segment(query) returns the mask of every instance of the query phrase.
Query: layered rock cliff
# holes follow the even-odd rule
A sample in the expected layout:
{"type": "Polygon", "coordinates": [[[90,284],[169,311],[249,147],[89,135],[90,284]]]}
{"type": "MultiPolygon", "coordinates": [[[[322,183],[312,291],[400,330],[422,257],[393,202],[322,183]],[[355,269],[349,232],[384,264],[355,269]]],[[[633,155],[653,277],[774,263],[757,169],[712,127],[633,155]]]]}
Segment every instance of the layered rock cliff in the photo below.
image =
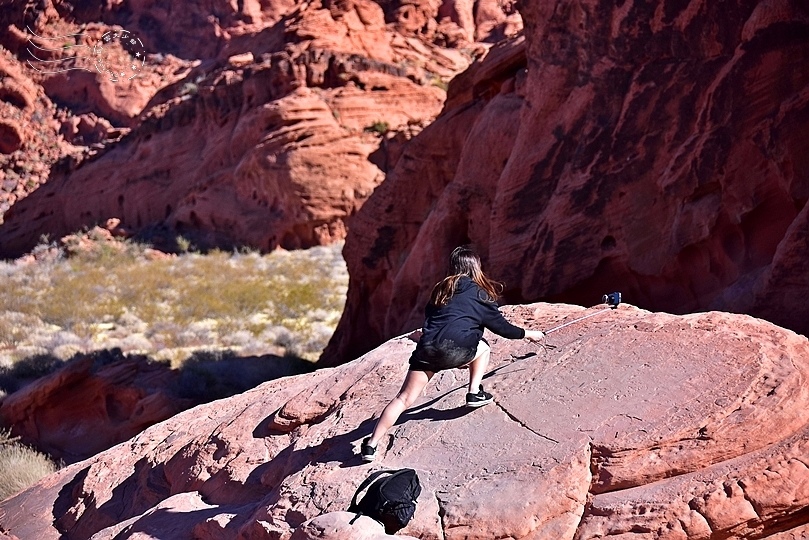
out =
{"type": "Polygon", "coordinates": [[[431,286],[446,274],[448,253],[458,244],[473,242],[482,254],[485,270],[505,284],[504,301],[519,302],[546,299],[593,306],[606,291],[621,290],[629,301],[642,307],[679,313],[715,309],[756,314],[800,332],[809,332],[808,279],[805,270],[809,188],[809,11],[805,3],[790,0],[656,3],[561,0],[553,2],[525,2],[519,7],[525,23],[524,36],[499,44],[451,84],[443,114],[408,146],[398,164],[353,220],[344,252],[352,280],[343,320],[321,362],[325,366],[347,361],[408,328],[420,325],[431,286]]]}
{"type": "MultiPolygon", "coordinates": [[[[186,411],[97,456],[62,469],[26,491],[0,503],[0,530],[23,539],[199,538],[236,539],[384,538],[370,523],[358,523],[353,537],[344,511],[356,487],[373,469],[415,467],[423,485],[415,519],[401,535],[434,540],[549,539],[784,539],[805,537],[809,520],[809,470],[806,463],[809,440],[809,341],[804,337],[752,317],[714,312],[683,316],[654,313],[623,305],[547,335],[545,347],[489,336],[494,356],[483,385],[495,395],[495,403],[474,411],[463,407],[466,371],[440,372],[380,445],[378,462],[364,465],[357,454],[359,443],[372,429],[372,419],[398,390],[415,343],[407,336],[398,337],[357,360],[338,367],[272,381],[243,394],[186,411]]],[[[544,329],[595,312],[570,305],[534,304],[503,309],[508,318],[520,325],[544,329]]]]}
{"type": "MultiPolygon", "coordinates": [[[[519,15],[507,6],[487,5],[474,13],[472,4],[418,2],[378,4],[367,0],[343,2],[222,3],[193,2],[180,13],[154,3],[77,6],[51,1],[35,6],[19,1],[1,16],[0,26],[8,29],[0,42],[17,56],[34,84],[42,85],[49,98],[69,111],[61,120],[61,136],[82,147],[52,168],[45,163],[47,184],[25,200],[15,197],[0,229],[0,257],[18,256],[32,247],[42,234],[61,235],[115,217],[126,231],[148,233],[158,227],[193,238],[198,245],[246,245],[265,250],[313,246],[345,237],[345,224],[375,188],[398,157],[402,143],[438,115],[444,100],[446,82],[488,47],[481,42],[517,32],[522,27],[519,15]],[[83,59],[69,59],[72,50],[90,47],[109,28],[141,37],[148,59],[134,80],[113,80],[105,74],[78,69],[83,59]],[[70,71],[45,74],[29,58],[32,47],[49,55],[43,62],[69,62],[70,71]],[[56,50],[43,49],[54,32],[74,40],[56,50]]],[[[22,135],[0,132],[3,148],[22,145],[22,135]]],[[[126,58],[126,49],[111,47],[111,53],[126,58]]],[[[19,159],[38,161],[33,150],[19,159]]]]}

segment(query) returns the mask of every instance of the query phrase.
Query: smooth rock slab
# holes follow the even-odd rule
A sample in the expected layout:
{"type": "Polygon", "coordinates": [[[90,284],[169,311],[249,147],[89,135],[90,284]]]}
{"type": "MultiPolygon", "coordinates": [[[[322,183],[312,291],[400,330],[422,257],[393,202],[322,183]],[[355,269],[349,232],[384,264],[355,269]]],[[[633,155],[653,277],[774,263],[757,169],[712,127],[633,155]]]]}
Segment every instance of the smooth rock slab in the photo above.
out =
{"type": "MultiPolygon", "coordinates": [[[[171,538],[268,539],[343,538],[336,514],[346,509],[357,485],[372,471],[383,468],[415,467],[424,485],[415,519],[400,534],[425,539],[586,539],[602,537],[644,539],[794,538],[809,521],[809,475],[805,456],[809,454],[809,409],[805,382],[809,373],[809,344],[804,337],[751,317],[714,312],[682,316],[646,312],[625,304],[548,335],[545,347],[489,336],[494,355],[484,386],[495,395],[495,403],[474,411],[463,407],[467,372],[458,370],[437,374],[416,406],[404,415],[379,448],[377,462],[365,465],[358,457],[359,442],[372,431],[373,418],[400,388],[415,341],[404,335],[343,366],[269,382],[244,394],[186,411],[93,458],[61,470],[25,492],[0,503],[0,528],[21,538],[63,539],[114,538],[171,538]],[[172,532],[149,533],[169,510],[172,532]]],[[[519,325],[547,329],[594,311],[568,305],[539,304],[504,308],[507,317],[519,325]]]]}

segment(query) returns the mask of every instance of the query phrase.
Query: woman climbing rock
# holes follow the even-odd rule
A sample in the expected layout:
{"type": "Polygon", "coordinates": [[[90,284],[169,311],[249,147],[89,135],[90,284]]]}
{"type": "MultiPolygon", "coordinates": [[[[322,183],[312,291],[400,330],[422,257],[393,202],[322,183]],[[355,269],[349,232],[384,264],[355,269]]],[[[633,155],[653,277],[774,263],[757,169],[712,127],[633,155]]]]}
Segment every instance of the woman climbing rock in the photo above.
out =
{"type": "Polygon", "coordinates": [[[400,391],[383,410],[370,437],[366,438],[360,447],[363,461],[373,461],[378,443],[402,413],[414,403],[433,376],[441,370],[465,367],[469,369],[469,382],[466,403],[467,407],[479,407],[493,402],[493,396],[483,390],[481,382],[490,359],[490,347],[482,336],[485,328],[505,338],[539,340],[545,336],[541,331],[524,329],[511,324],[502,315],[496,302],[500,285],[486,276],[482,270],[479,256],[469,246],[460,246],[453,251],[450,258],[450,274],[434,286],[426,309],[422,335],[409,361],[409,370],[400,391]]]}

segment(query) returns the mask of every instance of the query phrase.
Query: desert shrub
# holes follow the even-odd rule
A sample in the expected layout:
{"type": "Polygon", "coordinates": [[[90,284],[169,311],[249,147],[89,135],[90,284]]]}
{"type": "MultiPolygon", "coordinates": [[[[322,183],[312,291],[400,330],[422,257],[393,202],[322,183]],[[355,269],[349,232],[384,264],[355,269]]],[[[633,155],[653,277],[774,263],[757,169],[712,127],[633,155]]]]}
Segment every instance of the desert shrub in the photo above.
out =
{"type": "Polygon", "coordinates": [[[14,347],[22,341],[27,334],[27,329],[14,320],[4,317],[0,319],[0,347],[14,347]]]}
{"type": "Polygon", "coordinates": [[[134,243],[87,252],[79,250],[69,257],[42,264],[19,266],[0,262],[0,364],[19,361],[43,352],[66,360],[75,353],[114,347],[170,360],[175,366],[195,350],[230,350],[242,354],[273,354],[299,356],[311,361],[318,357],[339,319],[345,301],[348,277],[339,244],[291,252],[279,251],[264,255],[248,250],[232,252],[187,253],[167,258],[148,259],[139,245],[134,243]]]}
{"type": "Polygon", "coordinates": [[[448,90],[449,82],[437,75],[431,77],[429,81],[431,85],[439,88],[445,92],[449,91],[448,90]]]}
{"type": "Polygon", "coordinates": [[[19,378],[39,378],[54,371],[63,365],[63,361],[60,359],[47,354],[38,354],[17,362],[8,369],[8,373],[13,376],[19,378]]]}
{"type": "Polygon", "coordinates": [[[117,296],[109,294],[109,276],[104,268],[88,260],[80,259],[78,260],[68,260],[65,264],[56,266],[50,272],[50,279],[31,294],[29,310],[41,318],[43,322],[74,331],[78,328],[79,323],[108,320],[123,314],[125,306],[117,296]]]}
{"type": "Polygon", "coordinates": [[[21,444],[5,430],[0,430],[0,500],[4,500],[34,484],[45,476],[56,471],[57,467],[47,456],[21,444]]]}
{"type": "Polygon", "coordinates": [[[22,386],[26,382],[36,379],[53,372],[61,367],[65,363],[60,359],[48,354],[37,354],[18,361],[9,366],[0,366],[0,389],[8,393],[14,392],[22,386]]]}
{"type": "Polygon", "coordinates": [[[180,89],[178,95],[182,96],[189,95],[194,95],[198,93],[198,85],[192,82],[186,82],[180,89]]]}
{"type": "Polygon", "coordinates": [[[386,121],[377,120],[365,128],[365,131],[368,132],[376,133],[380,135],[384,135],[390,131],[390,126],[386,121]]]}

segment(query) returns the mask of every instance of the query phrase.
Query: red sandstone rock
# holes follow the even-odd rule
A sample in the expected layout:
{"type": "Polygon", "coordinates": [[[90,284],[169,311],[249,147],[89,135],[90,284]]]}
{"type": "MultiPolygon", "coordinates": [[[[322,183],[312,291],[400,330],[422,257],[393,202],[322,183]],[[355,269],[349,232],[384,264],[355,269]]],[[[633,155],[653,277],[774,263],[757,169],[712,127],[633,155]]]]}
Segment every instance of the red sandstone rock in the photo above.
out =
{"type": "Polygon", "coordinates": [[[1,530],[0,531],[0,539],[5,540],[19,540],[16,536],[10,535],[5,532],[1,530]]]}
{"type": "MultiPolygon", "coordinates": [[[[107,29],[130,30],[143,40],[150,57],[140,79],[112,83],[103,72],[75,70],[46,75],[29,68],[28,75],[43,86],[48,95],[76,114],[61,113],[61,131],[73,144],[110,146],[110,122],[131,127],[143,111],[169,102],[176,107],[176,94],[194,95],[211,64],[188,75],[193,62],[178,60],[173,54],[188,58],[226,58],[233,69],[247,69],[262,62],[257,55],[287,47],[291,51],[277,60],[290,71],[273,75],[274,99],[301,85],[340,88],[322,95],[331,108],[314,112],[337,115],[340,129],[326,131],[316,152],[294,150],[302,159],[271,156],[282,167],[321,169],[330,180],[323,190],[320,177],[298,179],[293,171],[290,185],[277,186],[279,193],[262,196],[250,185],[236,190],[246,192],[248,206],[257,204],[241,227],[231,230],[230,222],[241,213],[241,196],[220,208],[210,208],[204,199],[233,191],[234,185],[216,186],[222,176],[233,176],[242,156],[236,156],[212,177],[182,179],[190,204],[172,194],[163,195],[160,184],[136,196],[142,204],[130,205],[133,196],[115,182],[140,183],[145,178],[183,177],[196,171],[201,149],[186,140],[200,134],[176,133],[159,141],[172,151],[167,164],[151,159],[144,170],[136,170],[127,178],[119,173],[144,156],[122,152],[102,166],[86,164],[99,147],[73,157],[49,177],[61,192],[61,181],[71,176],[71,188],[91,177],[104,186],[90,187],[112,197],[109,201],[93,200],[98,193],[82,193],[89,197],[76,208],[69,204],[69,218],[41,221],[51,213],[50,202],[35,200],[37,220],[24,219],[24,231],[14,231],[0,242],[2,256],[20,255],[16,234],[29,235],[24,243],[29,249],[41,234],[65,234],[96,223],[99,215],[126,218],[126,225],[136,229],[159,218],[187,230],[197,228],[212,241],[225,239],[270,248],[279,245],[292,247],[331,242],[345,236],[345,222],[384,175],[365,162],[365,155],[375,151],[380,138],[356,137],[356,133],[378,122],[396,130],[410,124],[421,125],[435,117],[444,95],[433,83],[445,80],[468,64],[463,54],[432,45],[435,33],[418,33],[418,38],[404,37],[390,30],[405,31],[404,25],[386,26],[383,8],[369,0],[358,1],[297,6],[292,2],[277,2],[270,6],[251,1],[236,4],[219,2],[212,18],[210,6],[192,3],[184,8],[183,17],[152,4],[75,6],[56,1],[38,7],[17,0],[0,14],[0,27],[7,28],[0,41],[23,62],[30,59],[30,40],[45,47],[49,36],[73,34],[73,47],[41,53],[50,61],[70,57],[76,48],[94,44],[107,29]],[[185,77],[189,79],[171,92],[164,88],[185,77]],[[267,29],[289,15],[285,28],[267,29]],[[72,174],[80,162],[87,168],[82,175],[72,174]],[[120,211],[120,195],[127,201],[127,212],[120,211]],[[333,163],[344,163],[343,170],[329,170],[333,163]],[[173,158],[185,153],[185,162],[173,158]],[[249,239],[238,237],[247,230],[249,239]],[[170,169],[176,161],[181,170],[170,169]],[[345,186],[344,175],[352,177],[345,186]]],[[[2,213],[46,180],[50,161],[41,174],[32,179],[12,171],[5,180],[0,202],[2,213]]],[[[28,128],[8,119],[0,128],[0,150],[9,153],[19,150],[28,128]]],[[[16,79],[5,78],[0,94],[7,102],[30,108],[37,89],[20,92],[16,79]]],[[[119,61],[125,54],[115,42],[104,50],[119,61]]],[[[22,155],[25,163],[41,161],[36,151],[22,155]]],[[[233,130],[236,117],[226,124],[208,129],[233,130]]],[[[425,5],[419,16],[434,16],[435,9],[425,5]]],[[[241,76],[231,73],[220,78],[228,83],[241,76]]],[[[145,136],[150,139],[155,129],[147,127],[145,136]]],[[[387,164],[391,159],[374,159],[374,163],[387,164]]],[[[305,130],[320,129],[317,121],[305,130]]],[[[162,118],[166,111],[157,111],[153,116],[162,118]]],[[[262,178],[261,170],[249,173],[262,178]]],[[[53,197],[53,191],[39,196],[53,197]]],[[[311,135],[298,133],[303,140],[311,135]]]]}
{"type": "MultiPolygon", "coordinates": [[[[807,527],[809,472],[805,463],[809,434],[809,343],[806,338],[751,317],[714,312],[684,316],[651,313],[623,305],[547,335],[547,349],[490,335],[494,357],[484,386],[495,395],[495,404],[471,411],[462,406],[467,372],[454,370],[436,375],[421,398],[380,445],[378,462],[365,466],[357,454],[359,443],[373,428],[370,420],[398,390],[415,343],[407,337],[396,338],[352,363],[270,382],[243,394],[186,411],[97,456],[62,469],[26,491],[0,503],[0,528],[22,538],[273,538],[277,539],[346,538],[343,514],[356,487],[373,469],[414,467],[424,485],[414,520],[401,534],[424,539],[642,539],[799,539],[807,527]],[[287,418],[286,429],[276,429],[278,417],[287,418]]],[[[591,312],[571,305],[537,304],[504,308],[506,316],[520,325],[547,329],[591,312]]]]}
{"type": "Polygon", "coordinates": [[[316,517],[301,524],[292,535],[290,540],[315,540],[319,539],[340,540],[372,540],[395,539],[415,540],[414,536],[400,535],[387,535],[382,524],[366,516],[361,516],[352,523],[350,522],[357,517],[354,513],[344,512],[330,512],[316,517]]]}
{"type": "Polygon", "coordinates": [[[802,525],[785,531],[773,534],[770,538],[772,540],[804,540],[809,537],[809,525],[802,525]]]}
{"type": "MultiPolygon", "coordinates": [[[[379,113],[367,108],[367,99],[360,111],[352,108],[350,88],[325,97],[305,88],[248,110],[241,116],[234,113],[250,100],[267,98],[263,88],[271,84],[272,73],[269,69],[253,74],[247,83],[240,78],[216,91],[230,96],[235,105],[226,104],[214,93],[169,109],[167,114],[147,122],[113,151],[51,180],[24,203],[17,204],[6,217],[1,251],[5,254],[30,249],[34,230],[59,234],[75,230],[86,224],[117,216],[125,229],[135,231],[154,223],[165,222],[180,233],[202,236],[209,244],[239,242],[266,249],[307,247],[340,239],[345,236],[344,220],[354,213],[382,179],[383,173],[366,158],[377,148],[379,135],[358,130],[355,126],[373,124],[379,113]],[[336,118],[345,109],[347,129],[336,118]]],[[[405,123],[415,99],[437,112],[441,102],[437,87],[420,91],[411,83],[401,82],[378,101],[384,101],[391,121],[405,123]]]]}
{"type": "MultiPolygon", "coordinates": [[[[149,41],[149,33],[143,32],[136,26],[126,28],[116,25],[108,13],[88,13],[83,9],[76,9],[59,1],[46,3],[47,7],[26,5],[25,1],[15,0],[0,15],[0,27],[5,30],[0,36],[0,43],[13,53],[25,67],[25,73],[40,85],[49,98],[77,115],[89,113],[102,117],[120,127],[132,125],[159,89],[184,77],[192,67],[192,61],[183,60],[153,46],[149,41]],[[103,46],[103,57],[91,53],[106,32],[128,30],[139,39],[146,40],[144,51],[148,63],[139,70],[137,78],[131,80],[129,69],[132,58],[115,39],[103,46]],[[126,70],[126,76],[113,78],[110,72],[114,68],[126,70]],[[99,58],[110,71],[100,69],[99,58]],[[87,19],[87,15],[95,15],[98,19],[87,19]],[[106,19],[105,24],[98,22],[102,17],[106,19]]],[[[141,18],[142,24],[148,25],[147,18],[141,18]]]]}
{"type": "Polygon", "coordinates": [[[16,201],[35,189],[46,180],[51,164],[69,148],[58,135],[58,123],[55,119],[56,109],[44,93],[25,73],[20,63],[0,47],[0,224],[4,214],[16,201]]]}
{"type": "Polygon", "coordinates": [[[506,303],[548,299],[592,306],[603,293],[619,288],[629,301],[646,308],[680,313],[712,309],[760,314],[797,331],[809,334],[806,267],[806,203],[809,191],[809,70],[804,69],[809,52],[809,13],[805,5],[794,1],[757,2],[737,1],[721,6],[698,0],[669,5],[564,0],[524,3],[521,10],[525,25],[524,37],[496,45],[483,60],[452,81],[443,114],[409,144],[394,170],[352,221],[344,252],[351,277],[345,314],[320,364],[331,365],[354,358],[384,340],[418,324],[432,285],[444,275],[448,253],[459,243],[476,243],[489,273],[505,283],[506,303]]]}
{"type": "Polygon", "coordinates": [[[192,400],[182,399],[177,395],[176,383],[179,373],[164,364],[148,362],[146,358],[133,357],[103,366],[94,366],[99,358],[90,356],[68,362],[66,367],[7,396],[0,404],[0,423],[5,426],[11,426],[15,435],[21,436],[24,442],[35,445],[55,458],[73,462],[93,455],[131,437],[151,425],[170,417],[192,405],[192,400]]]}
{"type": "Polygon", "coordinates": [[[124,243],[117,240],[109,229],[97,226],[84,233],[78,233],[64,236],[59,240],[59,244],[65,251],[68,255],[87,254],[98,252],[103,249],[109,249],[120,252],[123,252],[127,247],[124,243]]]}
{"type": "MultiPolygon", "coordinates": [[[[0,256],[18,256],[31,248],[42,234],[63,235],[110,218],[120,218],[122,227],[132,233],[157,224],[193,238],[197,245],[249,244],[262,249],[305,247],[343,239],[348,221],[383,178],[401,150],[380,144],[390,130],[411,135],[435,117],[444,102],[443,82],[468,65],[467,53],[438,46],[423,36],[405,36],[386,23],[382,8],[369,0],[345,2],[317,2],[295,7],[283,25],[269,32],[261,24],[285,14],[284,10],[248,25],[239,14],[221,18],[220,24],[232,24],[214,52],[223,62],[200,65],[183,81],[154,92],[148,84],[141,97],[153,96],[142,119],[116,143],[110,141],[52,172],[47,186],[25,203],[15,204],[0,232],[0,256]]],[[[104,84],[91,91],[64,80],[49,90],[85,96],[93,105],[96,116],[114,117],[112,110],[130,119],[143,108],[143,100],[129,99],[130,110],[104,96],[104,84]]],[[[75,118],[66,118],[63,127],[73,140],[86,142],[75,118]]],[[[169,24],[171,18],[158,10],[156,27],[169,24]]],[[[184,41],[172,44],[179,50],[190,45],[184,41]]],[[[76,101],[66,94],[59,97],[64,101],[76,101]]],[[[84,130],[94,135],[94,125],[84,130]]]]}
{"type": "Polygon", "coordinates": [[[61,134],[73,144],[79,144],[88,145],[105,141],[113,128],[109,121],[103,118],[98,117],[92,113],[82,115],[73,116],[66,120],[62,125],[61,130],[61,134]]]}

